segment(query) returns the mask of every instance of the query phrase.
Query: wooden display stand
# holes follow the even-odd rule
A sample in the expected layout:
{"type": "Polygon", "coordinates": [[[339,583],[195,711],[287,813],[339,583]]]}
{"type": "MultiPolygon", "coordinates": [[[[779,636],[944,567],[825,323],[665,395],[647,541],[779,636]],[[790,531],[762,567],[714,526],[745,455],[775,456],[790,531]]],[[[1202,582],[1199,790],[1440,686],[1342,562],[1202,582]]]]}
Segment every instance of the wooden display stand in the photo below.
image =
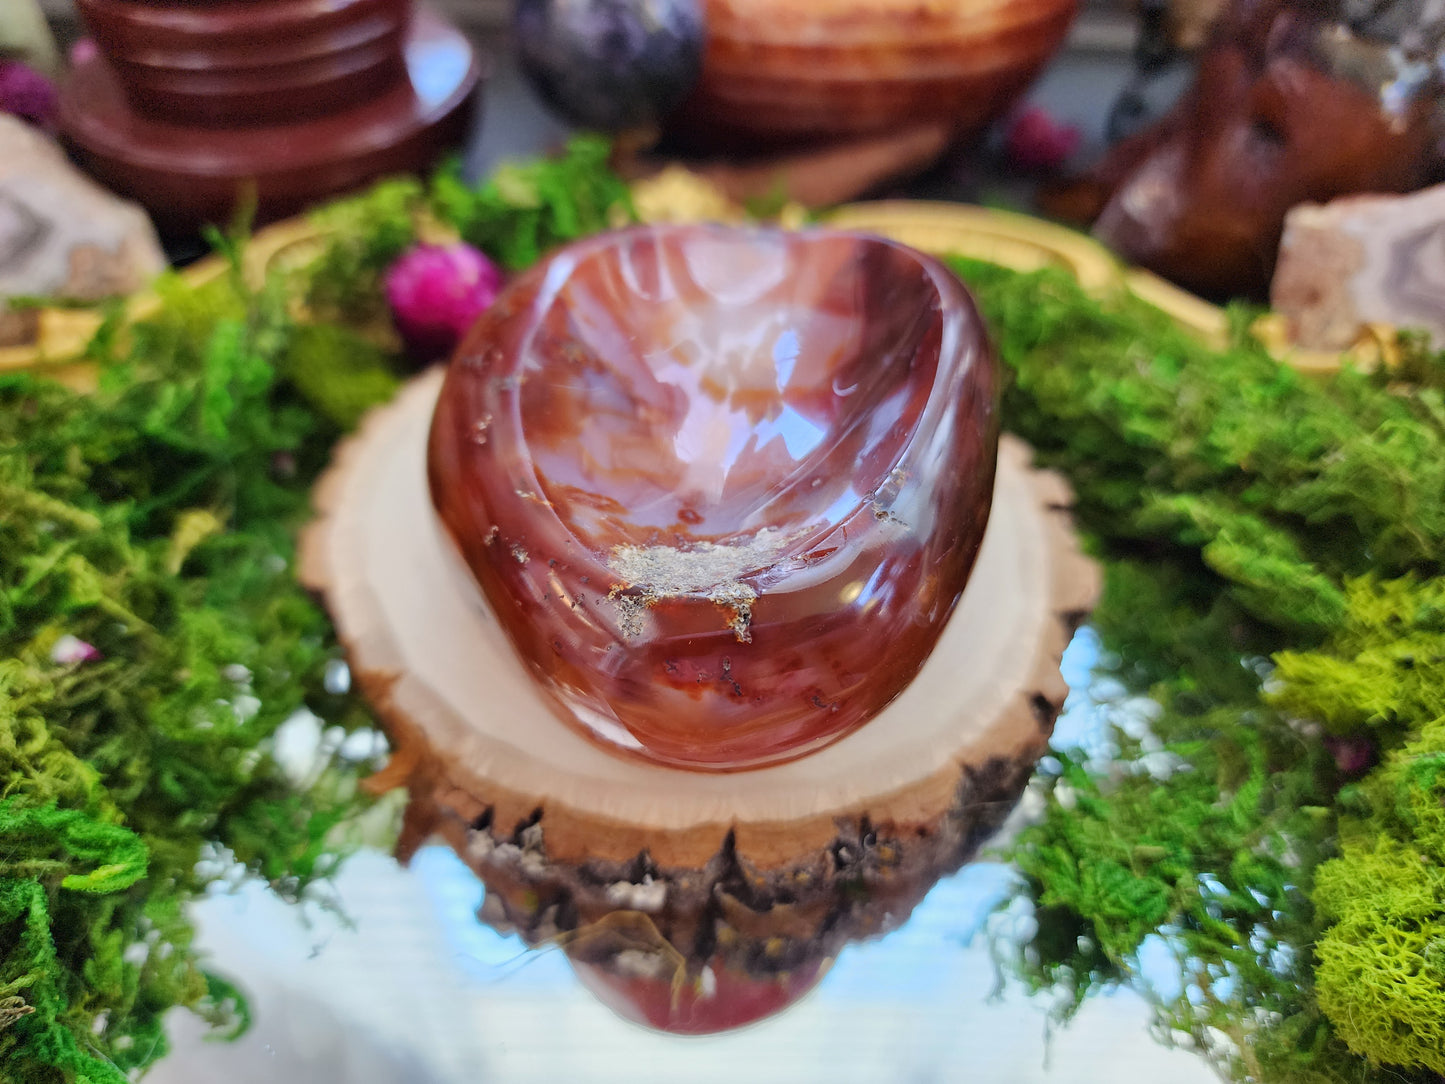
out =
{"type": "Polygon", "coordinates": [[[500,899],[517,901],[505,918],[514,923],[525,908],[531,941],[599,922],[620,910],[639,911],[683,955],[711,939],[720,899],[738,902],[730,927],[759,939],[779,937],[778,916],[790,916],[785,933],[815,949],[818,936],[837,942],[872,931],[890,910],[896,919],[941,875],[964,863],[1013,806],[1041,754],[1068,688],[1057,671],[1061,652],[1100,591],[1096,565],[1081,555],[1069,524],[1070,493],[1059,476],[1031,469],[1029,448],[1010,437],[1003,440],[990,525],[967,590],[920,676],[876,719],[828,748],[780,766],[726,775],[664,768],[612,755],[558,718],[521,665],[435,520],[425,478],[426,439],[442,373],[420,376],[345,443],[316,491],[320,517],[302,537],[301,577],[326,599],[360,685],[390,730],[397,751],[376,784],[411,789],[402,856],[438,831],[466,857],[500,899]],[[878,907],[859,909],[849,887],[862,884],[878,907]]]}
{"type": "Polygon", "coordinates": [[[481,69],[469,43],[455,28],[409,0],[218,0],[212,3],[176,5],[152,0],[80,0],[81,12],[98,43],[100,53],[77,64],[62,91],[61,122],[64,135],[86,169],[112,189],[145,205],[164,231],[187,234],[206,222],[227,224],[241,203],[254,197],[259,222],[283,218],[324,197],[350,190],[383,175],[421,171],[465,139],[481,69]]]}

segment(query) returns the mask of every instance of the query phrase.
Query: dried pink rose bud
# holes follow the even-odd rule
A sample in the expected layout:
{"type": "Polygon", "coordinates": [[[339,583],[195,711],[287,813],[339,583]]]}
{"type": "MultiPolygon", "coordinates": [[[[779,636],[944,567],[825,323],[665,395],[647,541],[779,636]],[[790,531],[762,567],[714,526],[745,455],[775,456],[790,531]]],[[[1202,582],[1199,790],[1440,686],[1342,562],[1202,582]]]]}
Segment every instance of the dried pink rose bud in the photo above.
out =
{"type": "Polygon", "coordinates": [[[58,639],[52,647],[50,654],[51,661],[57,665],[75,665],[100,660],[103,656],[93,645],[70,634],[65,634],[58,639]]]}
{"type": "Polygon", "coordinates": [[[1364,737],[1345,737],[1325,736],[1324,744],[1334,758],[1338,769],[1342,775],[1355,776],[1362,774],[1374,764],[1376,757],[1376,751],[1372,741],[1364,737]]]}
{"type": "Polygon", "coordinates": [[[411,355],[420,362],[448,356],[476,319],[492,304],[503,285],[504,275],[483,253],[463,242],[446,245],[419,245],[401,256],[385,274],[385,293],[397,327],[411,355]]]}
{"type": "Polygon", "coordinates": [[[1022,169],[1048,171],[1059,169],[1078,148],[1081,138],[1079,130],[1073,126],[1059,122],[1043,109],[1034,106],[1019,114],[1009,127],[1005,140],[1005,151],[1011,163],[1022,169]]]}
{"type": "Polygon", "coordinates": [[[69,61],[72,68],[89,62],[99,56],[99,47],[93,38],[80,38],[72,45],[69,52],[69,61]]]}
{"type": "Polygon", "coordinates": [[[39,127],[49,130],[54,128],[58,109],[58,95],[54,83],[42,73],[19,61],[0,60],[0,112],[12,114],[39,127]]]}

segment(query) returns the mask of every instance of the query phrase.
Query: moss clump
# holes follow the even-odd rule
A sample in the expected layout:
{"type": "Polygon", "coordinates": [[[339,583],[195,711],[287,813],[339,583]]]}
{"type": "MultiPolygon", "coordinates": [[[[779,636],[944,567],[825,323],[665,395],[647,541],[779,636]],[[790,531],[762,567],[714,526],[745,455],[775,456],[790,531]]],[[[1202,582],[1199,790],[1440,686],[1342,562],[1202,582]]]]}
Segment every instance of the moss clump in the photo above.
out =
{"type": "Polygon", "coordinates": [[[434,180],[431,191],[431,210],[441,220],[458,231],[462,238],[488,254],[509,271],[529,267],[548,250],[566,242],[635,220],[628,186],[608,166],[611,148],[607,140],[585,136],[572,138],[562,155],[552,159],[505,163],[479,187],[468,185],[455,165],[442,171],[434,180]]]}
{"type": "Polygon", "coordinates": [[[164,1012],[184,1004],[232,1031],[245,1025],[245,1005],[228,983],[207,973],[194,951],[185,905],[233,862],[293,900],[336,867],[363,804],[355,789],[358,766],[336,761],[299,787],[269,757],[271,738],[283,720],[304,709],[343,729],[370,721],[359,700],[327,693],[322,672],[340,654],[324,612],[298,587],[291,569],[295,532],[309,515],[309,489],[340,433],[397,387],[396,360],[353,329],[381,311],[380,274],[416,238],[417,220],[439,206],[514,261],[627,210],[624,187],[605,167],[606,145],[583,140],[559,160],[515,167],[536,193],[468,190],[451,174],[428,189],[414,181],[390,182],[321,214],[332,238],[306,268],[273,272],[259,291],[244,285],[237,247],[216,237],[232,273],[198,289],[164,278],[160,313],[133,327],[107,326],[90,347],[103,372],[100,391],[86,397],[26,376],[0,376],[0,1077],[26,1084],[120,1083],[165,1053],[164,1012]]]}
{"type": "Polygon", "coordinates": [[[1319,866],[1313,896],[1321,929],[1317,945],[1317,1000],[1351,1050],[1382,1066],[1422,1067],[1445,1075],[1445,581],[1363,579],[1350,585],[1350,617],[1318,652],[1280,656],[1278,703],[1345,732],[1369,731],[1374,741],[1388,749],[1382,764],[1364,781],[1340,791],[1342,855],[1319,866]]]}
{"type": "Polygon", "coordinates": [[[297,327],[278,359],[278,369],[319,414],[329,422],[343,429],[352,429],[367,411],[377,404],[389,400],[400,385],[395,358],[349,329],[331,324],[313,324],[297,327]]]}
{"type": "MultiPolygon", "coordinates": [[[[1320,722],[1345,735],[1366,727],[1388,745],[1417,740],[1445,695],[1445,667],[1439,666],[1439,575],[1445,565],[1445,405],[1434,380],[1394,387],[1353,371],[1319,382],[1293,373],[1240,334],[1227,351],[1209,350],[1127,296],[1097,303],[1061,274],[1018,275],[985,265],[958,263],[979,297],[1013,380],[1005,396],[1005,423],[1072,479],[1078,499],[1076,515],[1107,567],[1106,594],[1093,619],[1106,648],[1101,670],[1117,681],[1117,697],[1105,704],[1118,754],[1106,768],[1065,752],[1044,782],[1049,798],[1043,822],[1024,831],[1012,851],[1035,907],[1040,933],[1013,964],[1036,987],[1063,987],[1073,1007],[1095,987],[1137,979],[1141,946],[1160,937],[1180,961],[1182,992],[1159,1008],[1162,1034],[1185,1035],[1235,1079],[1295,1083],[1430,1079],[1432,1065],[1413,1040],[1364,1049],[1342,1023],[1336,970],[1316,970],[1315,943],[1334,952],[1329,923],[1355,890],[1346,876],[1314,906],[1314,871],[1335,853],[1339,819],[1352,797],[1310,723],[1320,722]]],[[[1360,950],[1349,958],[1383,990],[1400,957],[1360,950]]],[[[1377,998],[1372,1035],[1412,1034],[1413,1020],[1377,998]]],[[[1435,373],[1439,365],[1417,356],[1411,372],[1435,373]]],[[[1415,795],[1416,817],[1435,808],[1415,795]]]]}
{"type": "Polygon", "coordinates": [[[1445,662],[1445,582],[1410,577],[1387,581],[1364,577],[1347,584],[1347,616],[1333,631],[1326,650],[1315,652],[1283,651],[1276,656],[1279,689],[1271,701],[1287,714],[1320,722],[1339,735],[1372,730],[1376,739],[1387,744],[1397,741],[1404,732],[1445,716],[1445,684],[1438,673],[1445,662]]]}
{"type": "Polygon", "coordinates": [[[0,775],[0,995],[9,1005],[0,1041],[4,1079],[29,1082],[117,1081],[165,1053],[162,1013],[173,1004],[190,1005],[220,1025],[245,1019],[227,986],[207,975],[193,950],[183,903],[214,877],[197,864],[208,855],[234,860],[292,898],[332,869],[346,841],[334,831],[358,807],[352,770],[338,764],[308,789],[296,788],[266,755],[268,739],[284,719],[303,706],[342,727],[366,719],[358,703],[323,691],[321,670],[338,653],[327,620],[291,577],[292,532],[306,514],[308,482],[333,434],[277,376],[276,362],[294,332],[279,294],[248,294],[231,276],[197,291],[167,281],[161,315],[120,335],[104,334],[92,349],[106,369],[101,390],[88,398],[24,377],[0,378],[0,775]],[[62,650],[66,637],[90,646],[80,657],[62,650]]]}
{"type": "Polygon", "coordinates": [[[314,314],[329,322],[357,326],[387,319],[381,280],[387,268],[425,232],[457,234],[510,271],[522,270],[560,244],[635,221],[630,190],[609,167],[610,143],[594,136],[577,136],[555,157],[505,163],[479,186],[467,182],[456,160],[443,167],[427,184],[411,177],[385,181],[354,197],[320,208],[311,218],[328,238],[322,250],[297,269],[294,287],[314,314]]]}
{"type": "Polygon", "coordinates": [[[1445,868],[1417,849],[1387,838],[1346,847],[1343,857],[1324,864],[1318,872],[1314,897],[1323,921],[1331,923],[1316,948],[1318,1000],[1351,1050],[1381,1065],[1419,1066],[1445,1075],[1445,868]]]}

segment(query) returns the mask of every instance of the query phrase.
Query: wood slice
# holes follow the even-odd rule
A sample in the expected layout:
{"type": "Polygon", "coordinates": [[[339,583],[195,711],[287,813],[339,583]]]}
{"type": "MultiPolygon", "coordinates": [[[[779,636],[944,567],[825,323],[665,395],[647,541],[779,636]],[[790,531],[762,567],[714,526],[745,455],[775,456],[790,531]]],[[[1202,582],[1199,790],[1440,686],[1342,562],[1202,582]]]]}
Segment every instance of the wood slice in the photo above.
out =
{"type": "Polygon", "coordinates": [[[708,877],[689,877],[690,871],[746,868],[759,891],[806,875],[826,882],[839,863],[840,839],[893,848],[895,865],[956,866],[1013,805],[1039,756],[1067,691],[1057,666],[1071,633],[1098,596],[1099,572],[1080,554],[1068,520],[1069,491],[1059,476],[1030,469],[1030,449],[1009,437],[1002,444],[991,521],[970,583],[933,654],[915,681],[877,719],[824,750],[781,766],[724,775],[677,770],[616,757],[561,721],[525,672],[433,516],[425,474],[426,437],[443,374],[437,370],[416,379],[343,445],[315,495],[320,515],[302,537],[301,578],[325,598],[350,656],[353,673],[393,735],[398,749],[380,785],[408,784],[413,798],[403,850],[437,829],[480,861],[502,847],[521,865],[584,868],[595,887],[652,873],[669,878],[680,892],[709,892],[708,877]]]}

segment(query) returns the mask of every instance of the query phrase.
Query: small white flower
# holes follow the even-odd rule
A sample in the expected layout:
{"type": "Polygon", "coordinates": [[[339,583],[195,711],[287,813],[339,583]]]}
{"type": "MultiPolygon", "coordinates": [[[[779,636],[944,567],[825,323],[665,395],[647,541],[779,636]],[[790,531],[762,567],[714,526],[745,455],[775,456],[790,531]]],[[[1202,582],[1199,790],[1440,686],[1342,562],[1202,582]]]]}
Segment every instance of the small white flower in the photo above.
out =
{"type": "Polygon", "coordinates": [[[52,663],[59,665],[76,665],[101,659],[102,655],[93,645],[70,634],[65,634],[58,639],[52,647],[50,657],[52,663]]]}
{"type": "Polygon", "coordinates": [[[326,663],[323,674],[323,687],[328,694],[335,695],[345,695],[351,688],[351,674],[347,663],[340,659],[332,659],[326,663]]]}
{"type": "Polygon", "coordinates": [[[278,727],[273,738],[272,756],[294,787],[302,788],[309,784],[324,765],[321,747],[323,729],[321,720],[307,709],[299,708],[278,727]]]}

